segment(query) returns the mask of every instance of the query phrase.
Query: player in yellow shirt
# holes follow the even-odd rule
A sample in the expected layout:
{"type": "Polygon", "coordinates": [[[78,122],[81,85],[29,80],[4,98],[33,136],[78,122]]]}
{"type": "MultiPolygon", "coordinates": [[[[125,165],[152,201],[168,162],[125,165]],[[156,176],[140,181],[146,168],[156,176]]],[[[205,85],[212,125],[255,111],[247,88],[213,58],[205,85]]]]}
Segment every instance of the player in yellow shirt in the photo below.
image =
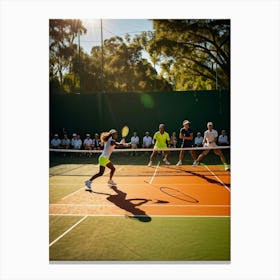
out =
{"type": "MultiPolygon", "coordinates": [[[[170,148],[170,137],[169,135],[165,130],[164,124],[160,124],[159,127],[159,131],[154,134],[153,138],[153,142],[155,142],[154,149],[151,156],[150,157],[150,161],[148,165],[148,166],[152,166],[152,163],[155,156],[157,155],[158,151],[159,150],[163,150],[168,148],[167,147],[167,143],[170,148]]],[[[170,164],[167,159],[169,152],[168,150],[164,151],[164,156],[163,161],[167,164],[169,165],[170,164]]]]}

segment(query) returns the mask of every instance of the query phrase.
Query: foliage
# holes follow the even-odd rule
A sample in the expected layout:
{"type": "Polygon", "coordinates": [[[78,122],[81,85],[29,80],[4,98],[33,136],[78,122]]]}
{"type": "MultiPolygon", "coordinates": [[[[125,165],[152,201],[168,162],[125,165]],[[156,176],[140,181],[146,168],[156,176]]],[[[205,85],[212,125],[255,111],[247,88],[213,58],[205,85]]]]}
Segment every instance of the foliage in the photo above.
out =
{"type": "Polygon", "coordinates": [[[74,20],[66,19],[68,20],[56,19],[51,19],[49,22],[49,36],[50,40],[49,44],[49,55],[50,65],[49,69],[50,73],[50,79],[57,79],[61,89],[63,82],[63,76],[66,71],[71,72],[73,58],[77,51],[78,46],[74,42],[75,38],[80,34],[86,33],[86,28],[82,24],[81,20],[74,20]]]}
{"type": "Polygon", "coordinates": [[[217,75],[219,86],[222,88],[229,88],[230,82],[230,20],[193,20],[153,20],[155,31],[154,40],[150,40],[148,49],[151,55],[156,54],[157,61],[159,61],[162,69],[162,74],[173,86],[174,90],[179,90],[198,89],[212,87],[215,85],[217,75]]]}
{"type": "Polygon", "coordinates": [[[84,93],[103,92],[141,92],[193,90],[210,90],[216,88],[216,77],[220,89],[227,89],[230,85],[230,24],[228,20],[153,20],[155,31],[148,31],[133,37],[128,34],[123,37],[116,36],[105,40],[101,46],[93,46],[90,53],[84,52],[79,43],[79,36],[87,32],[81,20],[64,20],[52,19],[50,23],[50,72],[50,92],[65,92],[71,93],[78,92],[84,93]]]}

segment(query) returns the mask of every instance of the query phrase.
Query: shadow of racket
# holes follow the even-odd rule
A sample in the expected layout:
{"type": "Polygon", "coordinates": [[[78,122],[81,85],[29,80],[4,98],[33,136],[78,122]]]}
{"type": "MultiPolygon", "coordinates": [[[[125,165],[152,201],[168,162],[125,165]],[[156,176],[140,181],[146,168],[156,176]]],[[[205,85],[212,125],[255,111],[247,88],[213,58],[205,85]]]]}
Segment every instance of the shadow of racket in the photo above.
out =
{"type": "Polygon", "coordinates": [[[193,204],[199,203],[199,200],[177,189],[169,187],[164,186],[160,186],[160,187],[150,183],[144,180],[144,182],[155,188],[159,190],[163,193],[174,198],[191,203],[195,203],[193,204]]]}

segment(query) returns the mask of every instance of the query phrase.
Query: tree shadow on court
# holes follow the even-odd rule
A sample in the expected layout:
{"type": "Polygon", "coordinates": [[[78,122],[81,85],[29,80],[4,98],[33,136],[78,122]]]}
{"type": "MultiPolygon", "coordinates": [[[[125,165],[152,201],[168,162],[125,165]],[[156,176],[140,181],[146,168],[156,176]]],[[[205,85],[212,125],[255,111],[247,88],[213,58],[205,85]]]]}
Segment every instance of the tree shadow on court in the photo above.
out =
{"type": "Polygon", "coordinates": [[[126,199],[127,193],[123,192],[116,187],[117,186],[112,186],[111,189],[113,189],[117,194],[112,195],[112,194],[93,191],[90,193],[106,195],[108,196],[106,199],[120,208],[125,210],[130,213],[134,216],[127,216],[130,218],[136,219],[140,221],[141,222],[149,222],[153,219],[152,218],[146,214],[146,212],[136,207],[142,205],[150,201],[149,199],[141,198],[126,199]]]}

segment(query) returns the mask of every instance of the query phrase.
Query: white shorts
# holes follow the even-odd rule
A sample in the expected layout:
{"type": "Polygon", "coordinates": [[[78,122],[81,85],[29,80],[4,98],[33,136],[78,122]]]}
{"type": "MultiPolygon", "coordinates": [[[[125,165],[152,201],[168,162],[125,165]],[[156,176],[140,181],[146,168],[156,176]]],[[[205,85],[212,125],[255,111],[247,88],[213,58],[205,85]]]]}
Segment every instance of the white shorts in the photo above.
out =
{"type": "MultiPolygon", "coordinates": [[[[220,147],[214,142],[212,143],[206,143],[205,142],[204,147],[218,147],[216,148],[220,147]]],[[[219,151],[216,152],[216,149],[207,149],[203,151],[203,154],[206,155],[212,150],[216,153],[218,152],[219,154],[219,151]]]]}

